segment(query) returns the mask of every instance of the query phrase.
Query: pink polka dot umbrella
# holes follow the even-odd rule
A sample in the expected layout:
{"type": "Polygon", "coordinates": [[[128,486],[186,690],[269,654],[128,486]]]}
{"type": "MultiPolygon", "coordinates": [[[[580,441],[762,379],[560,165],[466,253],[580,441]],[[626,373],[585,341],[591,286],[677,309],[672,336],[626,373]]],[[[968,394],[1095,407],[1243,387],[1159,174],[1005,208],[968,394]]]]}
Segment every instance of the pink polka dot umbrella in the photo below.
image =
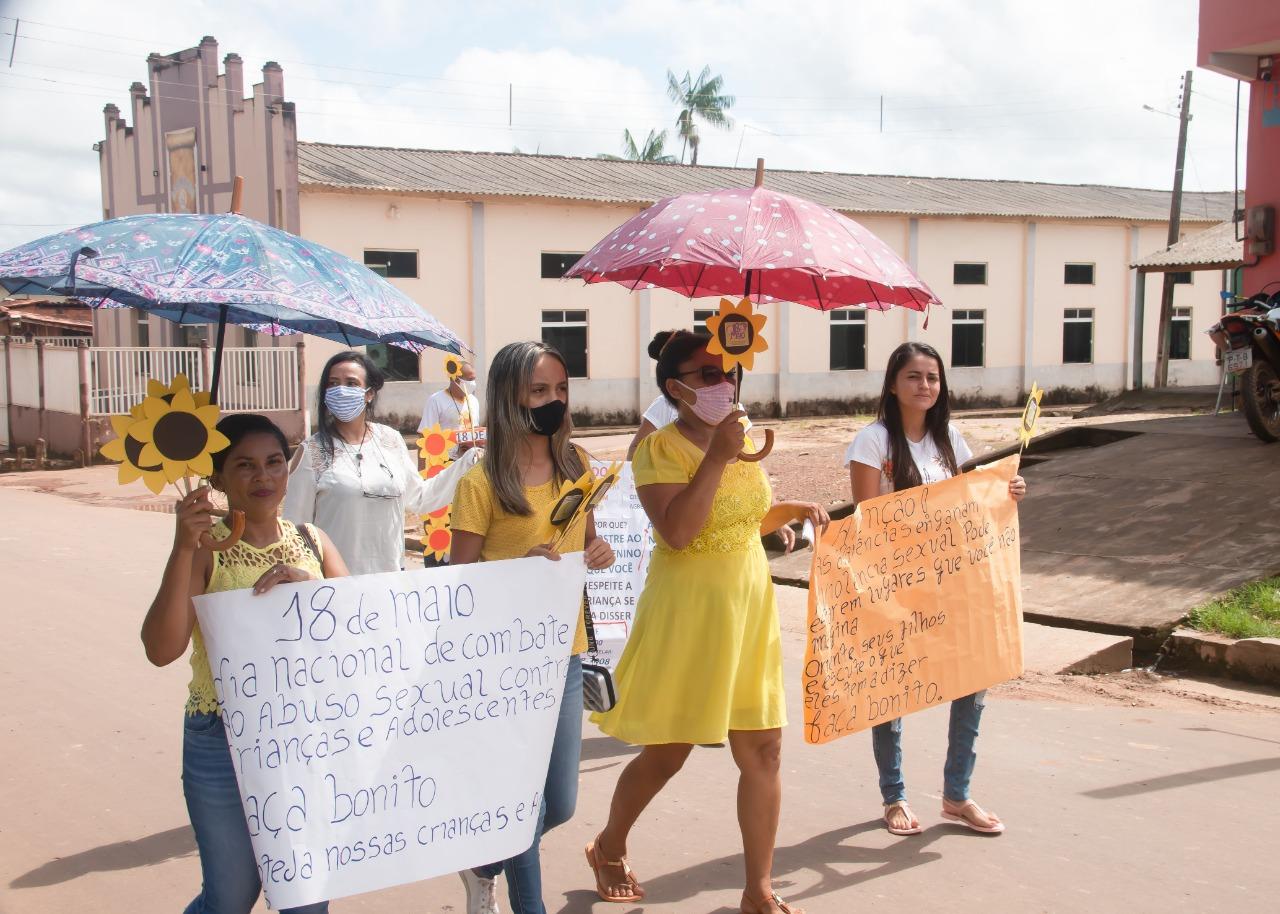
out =
{"type": "Polygon", "coordinates": [[[858,306],[881,311],[900,306],[923,312],[941,301],[892,249],[859,223],[817,203],[761,187],[733,189],[684,194],[663,199],[618,227],[586,253],[565,275],[590,282],[613,281],[633,289],[666,288],[691,298],[709,296],[748,297],[758,303],[777,301],[792,302],[821,310],[858,306]]]}

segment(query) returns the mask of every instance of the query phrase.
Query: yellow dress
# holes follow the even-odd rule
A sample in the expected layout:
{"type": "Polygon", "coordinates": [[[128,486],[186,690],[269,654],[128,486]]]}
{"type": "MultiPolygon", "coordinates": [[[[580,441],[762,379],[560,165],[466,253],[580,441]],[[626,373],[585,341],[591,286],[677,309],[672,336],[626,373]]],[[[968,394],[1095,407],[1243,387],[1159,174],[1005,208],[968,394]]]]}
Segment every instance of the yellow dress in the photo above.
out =
{"type": "MultiPolygon", "coordinates": [[[[705,526],[685,549],[672,549],[654,530],[657,545],[637,607],[634,626],[614,676],[618,702],[610,712],[591,716],[602,731],[632,744],[712,743],[725,740],[729,731],[779,728],[786,724],[779,625],[773,585],[759,534],[759,524],[771,506],[772,494],[760,465],[739,460],[726,466],[705,526]]],[[[672,424],[648,436],[638,448],[632,465],[637,486],[690,482],[704,454],[672,424]]]]}

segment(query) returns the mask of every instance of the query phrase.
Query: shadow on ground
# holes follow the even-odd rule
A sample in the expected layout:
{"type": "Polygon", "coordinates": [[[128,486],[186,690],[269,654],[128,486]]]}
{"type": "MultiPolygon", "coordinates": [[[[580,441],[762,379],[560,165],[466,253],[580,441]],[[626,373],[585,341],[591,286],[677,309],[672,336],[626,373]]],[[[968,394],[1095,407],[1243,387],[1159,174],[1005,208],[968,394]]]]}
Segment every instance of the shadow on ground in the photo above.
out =
{"type": "Polygon", "coordinates": [[[103,845],[66,857],[56,858],[14,879],[10,884],[11,889],[37,888],[61,884],[95,872],[124,870],[153,865],[194,853],[196,849],[193,831],[188,824],[138,839],[103,845]]]}

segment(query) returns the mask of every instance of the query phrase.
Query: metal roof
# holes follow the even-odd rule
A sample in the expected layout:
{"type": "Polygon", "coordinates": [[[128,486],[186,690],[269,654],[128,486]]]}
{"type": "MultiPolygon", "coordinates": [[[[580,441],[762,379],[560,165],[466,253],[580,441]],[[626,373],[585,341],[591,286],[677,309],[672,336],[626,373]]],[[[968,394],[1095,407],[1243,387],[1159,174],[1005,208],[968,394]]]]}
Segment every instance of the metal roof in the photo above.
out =
{"type": "Polygon", "coordinates": [[[1202,231],[1186,236],[1173,245],[1133,262],[1131,266],[1145,272],[1163,272],[1175,270],[1233,267],[1244,264],[1244,241],[1236,239],[1236,224],[1230,220],[1202,231]]]}
{"type": "MultiPolygon", "coordinates": [[[[472,199],[491,197],[535,198],[645,205],[674,194],[753,185],[754,169],[679,165],[542,155],[393,148],[298,142],[299,188],[351,192],[411,193],[472,199]]],[[[1134,222],[1167,222],[1170,198],[1169,191],[1109,186],[778,170],[766,173],[766,186],[850,213],[1069,219],[1113,219],[1134,222]]],[[[1186,193],[1183,198],[1183,222],[1212,222],[1231,216],[1234,198],[1230,192],[1186,193]]]]}

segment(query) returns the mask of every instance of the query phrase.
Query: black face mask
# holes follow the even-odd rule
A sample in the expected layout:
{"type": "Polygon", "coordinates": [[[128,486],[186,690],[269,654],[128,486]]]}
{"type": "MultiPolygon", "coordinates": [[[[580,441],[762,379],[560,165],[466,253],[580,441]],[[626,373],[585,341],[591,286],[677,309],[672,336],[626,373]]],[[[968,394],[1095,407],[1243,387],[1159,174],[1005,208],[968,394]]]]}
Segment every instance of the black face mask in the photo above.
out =
{"type": "Polygon", "coordinates": [[[527,410],[533,429],[537,433],[544,436],[550,437],[556,434],[562,426],[567,408],[567,403],[558,399],[553,399],[544,404],[527,410]]]}

